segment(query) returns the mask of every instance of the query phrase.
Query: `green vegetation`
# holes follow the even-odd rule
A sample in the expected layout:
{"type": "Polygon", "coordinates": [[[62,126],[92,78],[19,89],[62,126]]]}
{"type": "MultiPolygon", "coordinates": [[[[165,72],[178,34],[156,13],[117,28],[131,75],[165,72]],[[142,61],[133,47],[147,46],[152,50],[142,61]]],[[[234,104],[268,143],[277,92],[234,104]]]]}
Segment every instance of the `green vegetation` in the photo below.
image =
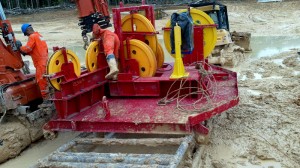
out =
{"type": "Polygon", "coordinates": [[[72,0],[1,0],[1,1],[3,8],[7,9],[22,8],[22,9],[33,8],[31,9],[36,8],[47,7],[54,6],[69,2],[72,2],[72,0]]]}

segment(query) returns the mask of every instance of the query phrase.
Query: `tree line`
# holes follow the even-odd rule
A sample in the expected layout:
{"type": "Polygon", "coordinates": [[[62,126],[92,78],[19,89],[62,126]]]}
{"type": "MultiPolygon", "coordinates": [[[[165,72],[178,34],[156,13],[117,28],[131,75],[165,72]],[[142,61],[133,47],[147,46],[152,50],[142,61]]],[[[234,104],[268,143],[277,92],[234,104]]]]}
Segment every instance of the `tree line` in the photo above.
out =
{"type": "MultiPolygon", "coordinates": [[[[75,0],[1,0],[1,1],[3,8],[8,9],[16,9],[14,8],[26,9],[30,8],[33,9],[47,7],[55,6],[73,2],[73,4],[75,0]]],[[[155,4],[159,4],[164,3],[162,4],[169,3],[184,2],[189,3],[187,2],[198,1],[196,0],[147,0],[145,1],[149,4],[153,3],[155,4]]],[[[115,5],[119,4],[120,1],[123,1],[125,3],[139,3],[143,0],[108,0],[108,3],[111,5],[115,5]]],[[[246,1],[244,2],[251,1],[258,1],[256,0],[227,0],[230,1],[246,1]]],[[[221,2],[224,0],[216,0],[221,2]]]]}
{"type": "Polygon", "coordinates": [[[70,2],[70,0],[1,0],[1,5],[2,3],[3,8],[8,9],[13,9],[17,8],[26,9],[31,8],[31,9],[47,7],[55,6],[68,2],[70,2]]]}
{"type": "MultiPolygon", "coordinates": [[[[14,8],[26,9],[30,8],[33,9],[47,7],[56,6],[68,3],[75,3],[75,0],[1,0],[1,1],[3,8],[8,9],[16,9],[14,8]]],[[[121,0],[108,0],[109,5],[115,5],[119,4],[120,1],[123,1],[121,0]]],[[[128,3],[133,1],[137,1],[141,2],[141,0],[122,0],[124,1],[122,2],[128,3]]]]}

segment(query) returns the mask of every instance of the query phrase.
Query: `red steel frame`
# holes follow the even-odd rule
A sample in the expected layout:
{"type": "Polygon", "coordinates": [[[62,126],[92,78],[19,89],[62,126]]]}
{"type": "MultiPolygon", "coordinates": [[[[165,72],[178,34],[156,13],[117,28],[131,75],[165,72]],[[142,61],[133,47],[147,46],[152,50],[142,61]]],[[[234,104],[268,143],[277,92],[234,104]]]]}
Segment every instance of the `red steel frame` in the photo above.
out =
{"type": "MultiPolygon", "coordinates": [[[[197,112],[179,111],[176,107],[175,102],[162,106],[157,105],[158,101],[165,96],[171,86],[175,81],[175,86],[179,85],[180,81],[170,80],[171,71],[157,73],[154,77],[146,78],[135,77],[130,71],[126,71],[126,67],[128,62],[124,57],[124,53],[120,52],[121,72],[118,77],[118,81],[109,81],[105,80],[105,75],[108,71],[105,57],[99,54],[98,59],[98,69],[93,72],[84,72],[78,77],[73,77],[74,72],[72,63],[65,62],[61,72],[57,73],[53,78],[62,78],[61,87],[61,91],[56,91],[54,100],[58,115],[44,126],[44,129],[50,131],[70,131],[93,132],[110,132],[133,133],[184,134],[195,131],[204,134],[208,134],[208,129],[200,123],[238,104],[239,98],[238,99],[237,77],[236,73],[216,66],[206,66],[205,69],[211,71],[216,81],[212,87],[217,91],[214,96],[210,96],[211,108],[197,112]]],[[[153,6],[143,5],[136,7],[122,7],[113,9],[114,17],[115,30],[121,41],[128,39],[130,32],[122,32],[121,27],[121,17],[120,13],[126,11],[131,11],[145,10],[146,17],[154,24],[153,6]]],[[[198,26],[193,29],[195,29],[195,49],[193,55],[197,57],[186,57],[185,62],[190,63],[197,61],[204,62],[203,55],[203,29],[208,26],[198,26]]],[[[200,87],[197,81],[200,81],[201,75],[193,66],[185,66],[186,70],[190,75],[185,85],[188,87],[200,87]]],[[[187,104],[196,100],[199,95],[189,97],[183,102],[187,104]]],[[[185,89],[183,93],[192,93],[193,89],[185,89]]],[[[208,104],[207,100],[204,100],[199,103],[204,106],[208,104]]],[[[130,38],[140,37],[135,34],[130,38]]],[[[119,51],[124,51],[122,44],[119,51]]]]}
{"type": "MultiPolygon", "coordinates": [[[[140,5],[142,6],[126,7],[114,8],[112,9],[113,15],[113,21],[116,35],[117,34],[119,38],[119,39],[121,42],[127,39],[128,38],[133,38],[138,39],[142,41],[144,41],[144,36],[145,34],[149,35],[154,34],[151,32],[123,32],[122,29],[122,23],[121,12],[128,12],[128,10],[131,14],[136,13],[139,11],[145,11],[145,13],[146,19],[147,17],[155,28],[155,18],[153,8],[153,6],[145,5],[140,5]]],[[[126,63],[125,57],[123,52],[121,52],[119,53],[120,57],[120,62],[121,72],[125,72],[126,68],[125,68],[127,64],[126,63]]],[[[122,43],[120,46],[120,51],[124,51],[124,47],[122,43]]],[[[129,58],[130,56],[130,51],[128,54],[129,58]]]]}

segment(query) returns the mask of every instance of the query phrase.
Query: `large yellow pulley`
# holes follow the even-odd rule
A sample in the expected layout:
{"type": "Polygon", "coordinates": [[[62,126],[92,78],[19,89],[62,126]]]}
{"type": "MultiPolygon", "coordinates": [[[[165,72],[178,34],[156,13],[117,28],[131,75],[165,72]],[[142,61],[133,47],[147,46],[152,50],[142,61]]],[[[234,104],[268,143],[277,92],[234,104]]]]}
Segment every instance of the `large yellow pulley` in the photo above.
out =
{"type": "MultiPolygon", "coordinates": [[[[204,28],[203,32],[204,48],[204,58],[208,57],[210,55],[214,48],[217,40],[217,31],[215,27],[207,27],[209,28],[204,28]]],[[[200,10],[193,8],[191,8],[190,11],[191,16],[193,20],[194,25],[206,25],[215,24],[211,17],[204,12],[200,10]]],[[[164,40],[165,46],[168,52],[174,57],[174,56],[171,52],[170,32],[171,31],[164,31],[164,40]]],[[[171,21],[169,20],[166,25],[165,27],[168,28],[172,27],[171,26],[171,21]]],[[[178,13],[187,12],[187,10],[186,10],[182,10],[178,13]]]]}
{"type": "MultiPolygon", "coordinates": [[[[156,32],[154,27],[148,19],[144,16],[140,14],[130,14],[132,15],[128,15],[123,18],[122,19],[122,31],[126,31],[143,32],[147,32],[154,33],[156,32]]],[[[157,49],[157,39],[156,34],[154,35],[145,35],[145,40],[144,42],[150,46],[154,53],[156,53],[157,49]]]]}
{"type": "MultiPolygon", "coordinates": [[[[155,55],[152,50],[148,45],[141,41],[136,39],[133,39],[129,41],[130,49],[130,57],[131,59],[135,59],[138,62],[139,66],[139,73],[141,77],[150,77],[154,76],[157,68],[157,64],[156,60],[155,55]]],[[[127,53],[127,48],[126,41],[124,41],[124,50],[125,58],[128,58],[127,53]]]]}
{"type": "Polygon", "coordinates": [[[99,48],[99,42],[97,41],[93,41],[89,46],[86,51],[85,57],[85,61],[87,69],[89,72],[93,72],[93,71],[97,70],[98,67],[97,62],[97,57],[100,51],[99,48]]]}
{"type": "MultiPolygon", "coordinates": [[[[61,68],[64,62],[64,57],[62,51],[63,50],[59,50],[55,52],[54,52],[47,62],[47,74],[49,75],[57,73],[61,71],[61,68]]],[[[74,53],[70,50],[66,50],[68,63],[69,62],[72,62],[74,67],[74,71],[77,76],[80,76],[81,73],[80,64],[79,58],[77,57],[75,53],[74,53]]],[[[63,81],[59,78],[55,78],[57,79],[49,79],[49,81],[52,86],[53,87],[58,90],[60,90],[60,83],[63,81]]]]}
{"type": "Polygon", "coordinates": [[[158,43],[157,48],[156,59],[157,63],[157,67],[160,68],[163,66],[164,60],[164,52],[162,47],[158,42],[157,45],[158,43]]]}

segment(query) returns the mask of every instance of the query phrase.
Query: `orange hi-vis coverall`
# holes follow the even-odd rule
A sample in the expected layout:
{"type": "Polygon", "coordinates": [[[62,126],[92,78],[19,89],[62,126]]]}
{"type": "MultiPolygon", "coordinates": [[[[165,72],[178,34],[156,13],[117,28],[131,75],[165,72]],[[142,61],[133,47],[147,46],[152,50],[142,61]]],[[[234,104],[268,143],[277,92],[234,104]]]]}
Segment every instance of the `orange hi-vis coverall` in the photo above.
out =
{"type": "Polygon", "coordinates": [[[30,33],[28,41],[26,45],[20,48],[21,52],[25,53],[31,56],[33,61],[34,66],[36,69],[36,81],[41,91],[43,98],[45,98],[47,94],[47,81],[43,76],[46,72],[46,66],[48,59],[48,47],[45,41],[41,35],[37,32],[35,32],[31,34],[30,33]]]}
{"type": "Polygon", "coordinates": [[[109,30],[101,29],[101,28],[98,24],[94,24],[93,27],[93,36],[95,40],[98,39],[102,39],[103,42],[104,52],[106,56],[113,54],[114,54],[116,58],[118,58],[120,43],[118,36],[114,33],[109,30]]]}

